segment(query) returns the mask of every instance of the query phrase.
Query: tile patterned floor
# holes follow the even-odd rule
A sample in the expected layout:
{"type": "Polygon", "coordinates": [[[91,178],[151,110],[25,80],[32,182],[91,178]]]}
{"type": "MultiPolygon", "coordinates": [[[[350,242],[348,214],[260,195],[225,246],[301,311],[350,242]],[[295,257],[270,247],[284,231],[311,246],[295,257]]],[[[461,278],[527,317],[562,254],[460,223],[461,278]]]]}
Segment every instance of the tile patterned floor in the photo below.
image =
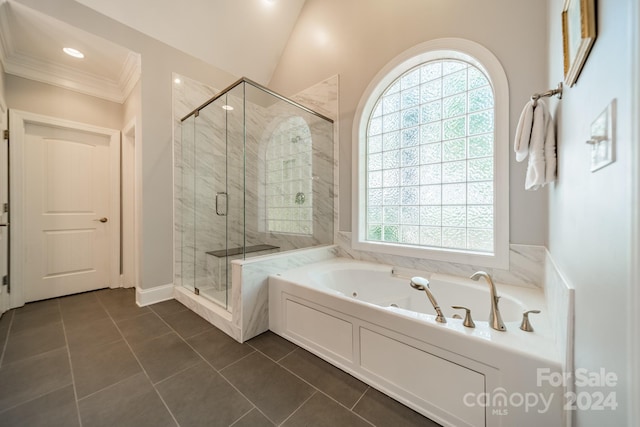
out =
{"type": "Polygon", "coordinates": [[[285,426],[438,426],[433,422],[293,344],[270,332],[261,335],[244,344],[238,343],[174,300],[142,308],[136,306],[133,290],[116,289],[99,291],[28,304],[21,308],[9,311],[0,318],[0,426],[83,426],[155,427],[170,426],[232,426],[236,427],[285,426]]]}

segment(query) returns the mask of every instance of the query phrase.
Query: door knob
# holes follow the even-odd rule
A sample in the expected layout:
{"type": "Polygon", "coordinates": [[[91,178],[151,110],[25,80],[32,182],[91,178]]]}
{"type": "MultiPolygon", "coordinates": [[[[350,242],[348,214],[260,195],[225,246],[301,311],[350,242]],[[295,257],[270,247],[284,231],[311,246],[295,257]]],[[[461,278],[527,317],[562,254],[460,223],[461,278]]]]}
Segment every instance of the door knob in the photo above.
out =
{"type": "Polygon", "coordinates": [[[99,219],[95,219],[92,221],[98,221],[102,223],[106,223],[108,220],[108,218],[104,217],[103,217],[99,219]]]}

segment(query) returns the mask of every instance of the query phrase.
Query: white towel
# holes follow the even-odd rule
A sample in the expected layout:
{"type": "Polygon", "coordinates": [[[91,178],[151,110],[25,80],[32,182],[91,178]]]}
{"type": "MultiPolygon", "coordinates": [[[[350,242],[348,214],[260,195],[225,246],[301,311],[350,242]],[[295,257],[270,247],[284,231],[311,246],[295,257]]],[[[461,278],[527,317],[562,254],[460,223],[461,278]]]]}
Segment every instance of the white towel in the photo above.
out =
{"type": "Polygon", "coordinates": [[[531,137],[531,130],[533,123],[533,114],[534,110],[533,101],[528,101],[522,112],[517,126],[515,138],[514,149],[516,156],[516,160],[521,163],[527,156],[529,152],[529,144],[531,137]]]}
{"type": "Polygon", "coordinates": [[[531,101],[526,105],[518,125],[514,147],[516,154],[516,160],[521,162],[528,157],[529,159],[525,182],[525,190],[536,190],[547,184],[555,181],[557,163],[556,158],[556,146],[554,125],[547,106],[542,100],[538,100],[537,105],[534,107],[531,101]]]}

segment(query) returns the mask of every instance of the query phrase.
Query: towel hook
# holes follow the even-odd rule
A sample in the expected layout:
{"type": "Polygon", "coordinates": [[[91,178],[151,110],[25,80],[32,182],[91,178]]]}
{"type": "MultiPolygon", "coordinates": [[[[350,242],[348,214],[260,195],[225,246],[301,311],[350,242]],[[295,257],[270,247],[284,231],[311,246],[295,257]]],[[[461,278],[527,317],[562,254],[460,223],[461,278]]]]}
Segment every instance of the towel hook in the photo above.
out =
{"type": "Polygon", "coordinates": [[[548,90],[544,92],[540,93],[536,93],[531,96],[531,100],[533,101],[533,106],[536,107],[537,105],[537,101],[539,98],[546,97],[557,96],[558,99],[562,99],[563,91],[563,83],[559,81],[557,88],[555,89],[548,90]]]}

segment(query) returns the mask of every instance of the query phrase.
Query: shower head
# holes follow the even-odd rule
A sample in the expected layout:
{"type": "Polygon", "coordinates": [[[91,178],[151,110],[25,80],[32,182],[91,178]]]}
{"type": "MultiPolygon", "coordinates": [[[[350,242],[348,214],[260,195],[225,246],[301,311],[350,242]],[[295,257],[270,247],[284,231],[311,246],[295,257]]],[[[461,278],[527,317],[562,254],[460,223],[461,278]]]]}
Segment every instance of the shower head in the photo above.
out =
{"type": "Polygon", "coordinates": [[[429,282],[427,279],[420,277],[417,276],[410,279],[410,286],[415,289],[418,290],[423,291],[427,288],[429,288],[429,282]]]}

